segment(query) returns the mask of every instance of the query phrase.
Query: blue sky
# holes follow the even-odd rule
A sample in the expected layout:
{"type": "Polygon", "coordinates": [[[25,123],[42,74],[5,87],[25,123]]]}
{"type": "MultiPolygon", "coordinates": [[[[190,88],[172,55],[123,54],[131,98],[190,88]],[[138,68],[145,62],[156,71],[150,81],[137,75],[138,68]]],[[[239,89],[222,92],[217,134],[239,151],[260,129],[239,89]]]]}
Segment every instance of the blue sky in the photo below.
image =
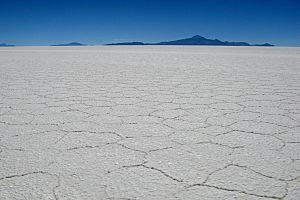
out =
{"type": "Polygon", "coordinates": [[[19,45],[45,45],[70,42],[75,41],[88,44],[101,44],[113,42],[133,41],[154,42],[184,38],[198,34],[208,38],[232,41],[243,41],[253,43],[262,43],[267,42],[281,46],[300,46],[300,0],[200,0],[110,0],[105,1],[87,0],[0,0],[0,43],[7,43],[19,45]]]}

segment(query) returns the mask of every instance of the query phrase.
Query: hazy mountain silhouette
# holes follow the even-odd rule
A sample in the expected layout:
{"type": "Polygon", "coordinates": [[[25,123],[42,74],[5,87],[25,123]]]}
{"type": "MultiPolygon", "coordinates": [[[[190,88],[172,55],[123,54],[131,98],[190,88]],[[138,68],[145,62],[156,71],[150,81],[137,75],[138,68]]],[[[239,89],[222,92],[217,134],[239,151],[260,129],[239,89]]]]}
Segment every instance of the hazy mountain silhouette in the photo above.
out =
{"type": "Polygon", "coordinates": [[[263,44],[256,44],[252,46],[267,46],[271,47],[274,46],[274,45],[267,43],[263,44]]]}
{"type": "Polygon", "coordinates": [[[51,45],[52,46],[85,46],[87,45],[76,42],[72,42],[70,43],[65,44],[61,44],[51,45]]]}
{"type": "Polygon", "coordinates": [[[248,43],[244,42],[235,42],[221,41],[217,39],[208,39],[204,37],[197,35],[194,36],[190,38],[181,39],[172,41],[168,41],[156,43],[152,43],[134,42],[130,42],[118,43],[106,44],[109,45],[204,45],[223,46],[275,46],[268,43],[262,44],[258,44],[252,45],[248,43]]]}
{"type": "Polygon", "coordinates": [[[5,44],[7,43],[2,43],[1,45],[0,43],[0,47],[12,47],[16,45],[5,44]]]}
{"type": "Polygon", "coordinates": [[[147,45],[145,43],[141,42],[120,42],[122,43],[118,43],[106,44],[109,45],[147,45]]]}

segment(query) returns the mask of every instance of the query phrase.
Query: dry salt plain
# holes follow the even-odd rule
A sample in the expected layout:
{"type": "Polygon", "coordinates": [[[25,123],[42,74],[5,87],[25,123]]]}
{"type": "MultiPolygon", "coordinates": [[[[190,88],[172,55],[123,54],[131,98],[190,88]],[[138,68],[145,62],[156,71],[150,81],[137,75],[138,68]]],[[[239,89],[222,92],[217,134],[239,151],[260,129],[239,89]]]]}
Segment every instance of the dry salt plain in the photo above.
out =
{"type": "Polygon", "coordinates": [[[300,200],[300,48],[226,47],[186,47],[150,46],[140,47],[128,46],[122,47],[96,46],[94,47],[17,47],[0,49],[0,200],[109,200],[126,199],[152,200],[237,199],[262,200],[273,199],[300,200]]]}

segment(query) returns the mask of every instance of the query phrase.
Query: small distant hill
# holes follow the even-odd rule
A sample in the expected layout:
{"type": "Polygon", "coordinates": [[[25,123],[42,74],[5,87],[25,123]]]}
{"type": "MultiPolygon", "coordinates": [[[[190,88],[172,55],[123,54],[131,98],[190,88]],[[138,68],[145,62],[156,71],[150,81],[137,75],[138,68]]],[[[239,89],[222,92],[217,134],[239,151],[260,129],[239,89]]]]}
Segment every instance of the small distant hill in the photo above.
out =
{"type": "Polygon", "coordinates": [[[274,45],[267,43],[263,44],[257,44],[252,46],[262,46],[273,47],[274,45]]]}
{"type": "Polygon", "coordinates": [[[134,42],[130,42],[118,43],[106,44],[109,45],[203,45],[222,46],[275,46],[273,45],[268,43],[262,44],[258,44],[252,45],[246,42],[237,42],[221,41],[217,39],[208,39],[199,35],[196,35],[190,38],[181,39],[172,41],[168,41],[156,43],[152,43],[134,42]]]}
{"type": "Polygon", "coordinates": [[[76,42],[72,42],[70,43],[63,44],[59,44],[51,45],[52,46],[85,46],[87,45],[76,42]]]}
{"type": "Polygon", "coordinates": [[[106,44],[109,45],[145,45],[145,43],[141,42],[124,42],[122,43],[116,43],[106,44]]]}
{"type": "Polygon", "coordinates": [[[1,45],[0,43],[0,47],[12,47],[16,45],[5,44],[7,43],[2,43],[1,45]]]}

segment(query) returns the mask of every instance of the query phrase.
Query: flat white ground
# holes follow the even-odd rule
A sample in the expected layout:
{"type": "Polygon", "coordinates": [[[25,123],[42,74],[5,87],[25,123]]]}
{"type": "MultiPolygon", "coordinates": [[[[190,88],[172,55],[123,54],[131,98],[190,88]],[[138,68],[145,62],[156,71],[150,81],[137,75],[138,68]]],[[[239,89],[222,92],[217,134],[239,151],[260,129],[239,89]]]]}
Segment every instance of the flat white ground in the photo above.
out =
{"type": "Polygon", "coordinates": [[[20,47],[0,49],[0,200],[78,200],[127,199],[153,200],[234,199],[281,199],[300,200],[300,48],[228,47],[182,47],[154,46],[136,47],[132,46],[116,47],[102,46],[104,47],[20,47]]]}

